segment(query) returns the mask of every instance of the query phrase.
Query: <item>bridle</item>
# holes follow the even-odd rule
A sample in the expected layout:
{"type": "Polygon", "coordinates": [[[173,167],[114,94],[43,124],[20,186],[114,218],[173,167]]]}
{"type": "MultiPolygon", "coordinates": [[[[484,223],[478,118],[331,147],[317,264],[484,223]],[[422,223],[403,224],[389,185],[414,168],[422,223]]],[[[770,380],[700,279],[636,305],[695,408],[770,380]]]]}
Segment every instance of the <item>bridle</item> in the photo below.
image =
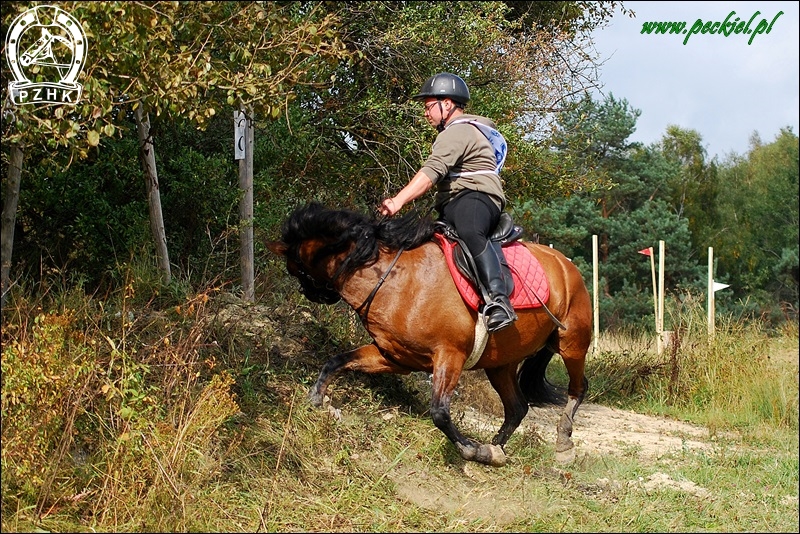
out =
{"type": "MultiPolygon", "coordinates": [[[[342,274],[344,263],[339,267],[331,280],[324,282],[319,281],[307,272],[305,266],[296,251],[291,256],[290,260],[294,263],[296,272],[295,276],[299,279],[304,293],[309,300],[313,300],[307,293],[306,289],[309,285],[318,290],[320,294],[314,296],[327,301],[329,300],[333,303],[341,299],[341,296],[334,285],[336,281],[342,274]],[[337,298],[334,300],[332,294],[335,294],[337,298]]],[[[406,247],[401,247],[390,264],[380,278],[365,301],[359,307],[355,309],[356,313],[364,320],[366,319],[373,299],[404,251],[406,247]]]]}
{"type": "Polygon", "coordinates": [[[321,282],[307,272],[306,268],[296,250],[286,257],[293,263],[296,271],[294,274],[300,282],[303,293],[309,300],[316,301],[321,301],[328,304],[336,303],[341,297],[334,286],[335,278],[330,281],[321,282]],[[313,295],[309,295],[309,290],[316,290],[313,295]]]}
{"type": "Polygon", "coordinates": [[[377,283],[367,298],[359,307],[355,309],[356,313],[361,317],[361,310],[364,309],[364,313],[362,319],[365,320],[368,315],[371,304],[377,292],[380,288],[399,259],[401,254],[405,249],[405,247],[401,247],[390,264],[377,283]]]}

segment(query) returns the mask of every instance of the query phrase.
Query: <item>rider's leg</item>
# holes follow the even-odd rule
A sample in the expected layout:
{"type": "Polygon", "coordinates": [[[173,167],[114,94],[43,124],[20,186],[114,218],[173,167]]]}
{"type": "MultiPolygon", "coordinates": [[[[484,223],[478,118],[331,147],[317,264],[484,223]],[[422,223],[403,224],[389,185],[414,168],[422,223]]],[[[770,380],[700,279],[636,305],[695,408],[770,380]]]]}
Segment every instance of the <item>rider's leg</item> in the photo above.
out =
{"type": "Polygon", "coordinates": [[[490,295],[484,312],[487,317],[487,330],[493,332],[511,324],[517,318],[509,299],[510,293],[513,289],[513,283],[504,279],[499,256],[488,239],[498,222],[500,215],[500,209],[487,194],[473,191],[460,195],[445,206],[443,215],[456,229],[460,237],[465,243],[476,263],[478,277],[490,295]]]}
{"type": "Polygon", "coordinates": [[[515,321],[517,317],[510,302],[505,280],[502,273],[500,261],[493,246],[488,241],[483,251],[474,258],[477,269],[477,273],[487,289],[492,302],[488,302],[485,310],[487,331],[494,332],[503,329],[515,321]]]}

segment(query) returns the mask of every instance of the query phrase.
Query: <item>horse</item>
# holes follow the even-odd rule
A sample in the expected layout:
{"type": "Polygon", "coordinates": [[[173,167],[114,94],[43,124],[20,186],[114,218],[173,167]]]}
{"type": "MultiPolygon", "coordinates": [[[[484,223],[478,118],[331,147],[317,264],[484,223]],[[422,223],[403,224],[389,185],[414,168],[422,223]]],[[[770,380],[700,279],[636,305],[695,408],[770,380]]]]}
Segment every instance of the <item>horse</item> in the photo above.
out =
{"type": "Polygon", "coordinates": [[[355,211],[330,209],[315,201],[295,209],[282,224],[280,240],[265,243],[269,250],[283,259],[288,273],[299,281],[302,293],[309,301],[330,305],[343,299],[357,314],[373,342],[329,358],[308,394],[312,404],[322,408],[330,380],[345,370],[406,375],[417,370],[431,374],[432,390],[429,413],[435,426],[445,434],[464,460],[497,467],[506,465],[505,445],[533,405],[567,401],[557,426],[556,454],[558,462],[568,462],[576,456],[572,439],[574,417],[589,387],[584,364],[592,335],[592,306],[581,272],[563,254],[551,247],[520,241],[541,263],[549,283],[550,293],[546,307],[517,310],[518,319],[512,325],[491,334],[472,370],[482,369],[501,400],[505,419],[489,445],[464,436],[455,426],[450,415],[451,400],[476,337],[477,312],[468,307],[456,287],[440,246],[432,238],[436,225],[430,217],[420,217],[414,212],[389,218],[364,215],[355,211]],[[560,355],[570,376],[566,396],[544,378],[546,367],[555,353],[560,355]]]}

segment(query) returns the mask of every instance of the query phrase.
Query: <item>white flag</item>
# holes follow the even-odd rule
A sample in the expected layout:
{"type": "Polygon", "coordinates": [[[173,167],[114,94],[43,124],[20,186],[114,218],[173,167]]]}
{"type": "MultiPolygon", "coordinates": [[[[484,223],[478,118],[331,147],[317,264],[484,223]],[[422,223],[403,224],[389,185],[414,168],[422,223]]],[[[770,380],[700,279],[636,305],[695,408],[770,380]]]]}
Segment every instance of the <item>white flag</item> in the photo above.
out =
{"type": "Polygon", "coordinates": [[[714,281],[713,284],[713,292],[726,288],[730,286],[729,284],[717,283],[719,282],[714,281]]]}

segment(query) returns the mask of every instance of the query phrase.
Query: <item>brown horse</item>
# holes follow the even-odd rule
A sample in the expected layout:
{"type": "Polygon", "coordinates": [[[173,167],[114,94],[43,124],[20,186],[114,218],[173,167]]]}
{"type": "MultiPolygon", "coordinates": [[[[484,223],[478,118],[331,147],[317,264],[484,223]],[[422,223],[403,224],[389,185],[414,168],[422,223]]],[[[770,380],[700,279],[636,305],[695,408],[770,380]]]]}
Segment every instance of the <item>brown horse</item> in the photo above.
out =
{"type": "Polygon", "coordinates": [[[330,358],[309,393],[311,403],[321,407],[329,383],[340,371],[355,370],[370,373],[408,373],[419,370],[432,374],[431,418],[436,426],[449,438],[464,459],[495,466],[504,466],[506,459],[503,447],[528,412],[528,405],[556,401],[556,389],[545,380],[545,370],[554,353],[561,355],[569,375],[566,405],[557,428],[556,456],[561,460],[574,456],[572,436],[573,418],[589,386],[584,374],[585,358],[591,341],[592,321],[591,301],[580,272],[564,255],[549,247],[524,243],[542,265],[549,281],[550,295],[547,307],[554,317],[550,317],[543,307],[517,310],[518,320],[511,326],[490,335],[486,347],[473,369],[483,369],[504,405],[504,422],[489,446],[463,436],[452,422],[449,404],[475,340],[478,314],[465,304],[452,279],[440,246],[431,240],[434,229],[433,220],[410,215],[378,220],[352,211],[328,209],[315,202],[295,210],[284,223],[280,241],[266,243],[269,250],[285,258],[287,271],[299,280],[303,294],[313,302],[331,304],[343,298],[357,313],[374,342],[330,358]]]}

